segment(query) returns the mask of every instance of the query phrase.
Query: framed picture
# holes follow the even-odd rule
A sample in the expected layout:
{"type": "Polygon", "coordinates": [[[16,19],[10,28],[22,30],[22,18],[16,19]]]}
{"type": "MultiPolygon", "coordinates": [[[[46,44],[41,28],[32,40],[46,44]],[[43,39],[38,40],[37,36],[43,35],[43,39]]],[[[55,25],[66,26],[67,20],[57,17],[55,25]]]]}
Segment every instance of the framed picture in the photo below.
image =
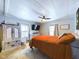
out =
{"type": "Polygon", "coordinates": [[[70,24],[61,24],[60,27],[61,30],[69,30],[70,28],[70,24]]]}

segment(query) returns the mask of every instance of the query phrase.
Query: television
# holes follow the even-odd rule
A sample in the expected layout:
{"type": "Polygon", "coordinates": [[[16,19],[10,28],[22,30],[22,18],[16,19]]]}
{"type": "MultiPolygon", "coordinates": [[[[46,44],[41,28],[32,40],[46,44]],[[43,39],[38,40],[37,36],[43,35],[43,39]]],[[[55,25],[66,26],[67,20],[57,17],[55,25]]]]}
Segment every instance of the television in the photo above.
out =
{"type": "Polygon", "coordinates": [[[36,28],[36,30],[39,30],[40,29],[40,25],[37,25],[36,28]]]}
{"type": "Polygon", "coordinates": [[[33,23],[32,28],[32,30],[35,30],[35,25],[33,23]]]}
{"type": "Polygon", "coordinates": [[[37,25],[33,24],[32,26],[32,30],[39,30],[40,29],[40,25],[37,25]]]}

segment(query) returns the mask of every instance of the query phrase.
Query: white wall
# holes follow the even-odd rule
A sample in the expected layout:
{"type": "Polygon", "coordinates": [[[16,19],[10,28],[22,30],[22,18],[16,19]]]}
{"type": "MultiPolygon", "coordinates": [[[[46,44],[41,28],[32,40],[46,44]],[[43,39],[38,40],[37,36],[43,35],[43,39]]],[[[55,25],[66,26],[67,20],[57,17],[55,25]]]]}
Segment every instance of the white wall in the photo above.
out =
{"type": "Polygon", "coordinates": [[[3,22],[4,19],[3,16],[0,16],[0,23],[3,22]]]}
{"type": "MultiPolygon", "coordinates": [[[[18,18],[12,15],[8,14],[7,14],[5,18],[5,22],[8,24],[17,24],[17,23],[29,25],[29,34],[30,36],[32,31],[33,32],[31,29],[31,25],[34,24],[39,24],[37,23],[32,21],[31,23],[31,21],[27,21],[22,19],[18,19],[18,18]]],[[[3,22],[4,18],[3,16],[0,16],[0,23],[3,22]]],[[[22,39],[21,41],[23,42],[25,40],[22,39]]],[[[28,37],[28,39],[29,39],[29,38],[28,37]]]]}
{"type": "Polygon", "coordinates": [[[12,15],[8,14],[5,16],[5,19],[4,18],[4,16],[0,16],[0,23],[4,20],[5,20],[5,22],[9,24],[18,24],[16,23],[24,24],[28,24],[30,26],[33,24],[38,24],[38,23],[31,21],[33,22],[21,19],[18,18],[12,15]]]}
{"type": "Polygon", "coordinates": [[[45,23],[41,24],[40,33],[43,35],[48,35],[49,34],[48,27],[51,25],[55,24],[59,24],[59,34],[61,34],[65,32],[74,32],[75,30],[76,25],[75,24],[75,15],[69,15],[65,16],[62,18],[52,21],[45,23]],[[70,24],[70,29],[68,30],[60,30],[60,25],[62,24],[70,24]]]}

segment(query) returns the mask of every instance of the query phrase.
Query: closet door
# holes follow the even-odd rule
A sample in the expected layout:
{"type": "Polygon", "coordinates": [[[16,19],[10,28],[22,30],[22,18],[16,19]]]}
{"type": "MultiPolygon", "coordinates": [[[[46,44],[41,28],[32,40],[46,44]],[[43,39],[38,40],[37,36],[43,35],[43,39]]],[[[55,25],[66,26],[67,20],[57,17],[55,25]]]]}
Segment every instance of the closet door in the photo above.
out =
{"type": "Polygon", "coordinates": [[[3,50],[4,50],[16,47],[20,45],[21,44],[20,39],[20,34],[19,30],[20,32],[19,27],[18,25],[10,25],[6,24],[4,25],[3,26],[3,50]]]}
{"type": "Polygon", "coordinates": [[[4,37],[4,41],[7,41],[11,42],[9,41],[19,40],[20,36],[20,28],[19,30],[20,27],[16,25],[3,25],[4,37]]]}
{"type": "Polygon", "coordinates": [[[4,24],[2,25],[3,31],[3,35],[2,46],[2,50],[8,49],[10,46],[10,42],[13,40],[12,35],[12,27],[13,26],[4,24]]]}
{"type": "Polygon", "coordinates": [[[12,35],[12,26],[10,25],[3,25],[4,29],[3,27],[4,34],[3,32],[4,36],[4,41],[7,42],[12,41],[13,40],[12,35]]]}
{"type": "Polygon", "coordinates": [[[20,27],[18,26],[13,26],[12,29],[12,34],[13,40],[20,40],[20,27]]]}

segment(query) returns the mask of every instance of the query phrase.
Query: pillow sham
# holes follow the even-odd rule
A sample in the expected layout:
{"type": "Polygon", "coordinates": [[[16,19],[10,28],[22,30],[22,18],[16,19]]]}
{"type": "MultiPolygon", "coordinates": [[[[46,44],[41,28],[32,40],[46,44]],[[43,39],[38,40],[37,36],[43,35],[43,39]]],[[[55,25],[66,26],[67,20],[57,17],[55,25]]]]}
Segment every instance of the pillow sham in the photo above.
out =
{"type": "Polygon", "coordinates": [[[58,38],[59,39],[64,36],[68,34],[66,33],[59,35],[58,38]]]}
{"type": "Polygon", "coordinates": [[[73,34],[69,33],[64,33],[63,35],[58,38],[59,39],[58,42],[61,43],[66,43],[66,44],[71,42],[75,40],[75,36],[73,34]]]}

